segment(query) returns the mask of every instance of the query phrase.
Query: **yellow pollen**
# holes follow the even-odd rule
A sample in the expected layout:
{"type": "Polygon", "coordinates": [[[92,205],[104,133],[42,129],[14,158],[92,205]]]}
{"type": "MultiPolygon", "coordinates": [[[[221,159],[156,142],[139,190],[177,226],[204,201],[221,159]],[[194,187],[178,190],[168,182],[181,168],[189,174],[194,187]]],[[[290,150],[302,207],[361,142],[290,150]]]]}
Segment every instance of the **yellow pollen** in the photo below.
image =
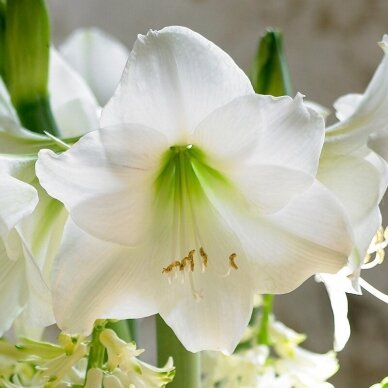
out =
{"type": "Polygon", "coordinates": [[[236,270],[238,269],[238,267],[235,260],[236,260],[237,256],[237,254],[236,253],[232,253],[229,257],[229,261],[230,267],[236,270]]]}
{"type": "Polygon", "coordinates": [[[162,273],[169,273],[173,270],[174,266],[171,264],[169,265],[168,266],[163,268],[162,273]]]}
{"type": "Polygon", "coordinates": [[[200,251],[200,255],[202,259],[203,269],[205,269],[207,267],[208,263],[208,256],[206,252],[204,251],[203,247],[201,247],[199,253],[200,251]]]}
{"type": "Polygon", "coordinates": [[[193,259],[193,258],[195,251],[196,250],[191,250],[188,255],[189,258],[192,259],[193,259]]]}
{"type": "Polygon", "coordinates": [[[194,258],[195,250],[191,250],[188,254],[188,256],[184,257],[181,261],[177,260],[174,261],[166,267],[163,268],[162,273],[166,273],[168,274],[172,272],[174,268],[176,268],[180,270],[178,271],[183,271],[186,267],[186,265],[189,265],[190,271],[193,272],[195,267],[194,258]]]}

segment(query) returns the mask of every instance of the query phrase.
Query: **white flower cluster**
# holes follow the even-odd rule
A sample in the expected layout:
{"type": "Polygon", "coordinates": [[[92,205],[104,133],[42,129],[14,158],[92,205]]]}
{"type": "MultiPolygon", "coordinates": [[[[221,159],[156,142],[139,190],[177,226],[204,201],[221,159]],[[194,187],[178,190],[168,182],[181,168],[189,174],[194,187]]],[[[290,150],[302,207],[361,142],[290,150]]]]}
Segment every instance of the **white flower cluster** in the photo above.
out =
{"type": "Polygon", "coordinates": [[[203,388],[233,388],[237,387],[252,388],[329,388],[334,386],[325,381],[336,373],[339,367],[335,353],[331,351],[325,354],[319,354],[303,349],[298,345],[306,339],[305,335],[297,333],[280,322],[271,319],[269,326],[269,337],[270,345],[262,345],[254,344],[257,330],[250,328],[234,355],[229,356],[214,352],[204,352],[203,357],[204,373],[203,388]]]}
{"type": "Polygon", "coordinates": [[[127,343],[119,338],[112,329],[104,329],[100,335],[101,348],[107,355],[100,368],[88,368],[88,359],[91,345],[90,340],[82,337],[73,337],[62,333],[59,337],[58,345],[27,339],[21,339],[16,346],[4,341],[0,341],[0,386],[6,388],[64,388],[68,387],[107,388],[115,387],[122,388],[160,388],[172,381],[176,371],[171,358],[163,368],[156,368],[136,358],[143,350],[136,349],[135,343],[127,343]]]}

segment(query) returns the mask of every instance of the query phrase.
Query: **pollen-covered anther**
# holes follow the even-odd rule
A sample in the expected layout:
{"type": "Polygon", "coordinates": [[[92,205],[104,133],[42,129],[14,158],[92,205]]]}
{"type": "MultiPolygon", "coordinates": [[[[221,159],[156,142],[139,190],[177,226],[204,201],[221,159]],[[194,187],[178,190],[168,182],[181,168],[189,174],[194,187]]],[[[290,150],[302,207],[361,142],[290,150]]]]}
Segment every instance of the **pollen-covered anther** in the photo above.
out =
{"type": "Polygon", "coordinates": [[[232,270],[238,270],[239,267],[238,266],[236,262],[237,256],[237,254],[235,253],[231,253],[233,254],[230,254],[228,259],[229,263],[229,267],[227,271],[224,275],[220,275],[223,277],[225,277],[229,276],[232,270]]]}
{"type": "Polygon", "coordinates": [[[199,251],[200,255],[202,259],[202,271],[204,272],[208,264],[208,256],[206,252],[204,250],[202,246],[199,251]]]}
{"type": "Polygon", "coordinates": [[[175,260],[170,264],[166,267],[163,268],[162,273],[170,274],[175,269],[182,271],[183,271],[187,265],[191,272],[193,272],[195,268],[194,258],[195,250],[191,250],[186,257],[184,257],[181,261],[177,260],[175,260]]]}
{"type": "Polygon", "coordinates": [[[170,273],[172,272],[174,268],[180,268],[181,262],[177,260],[175,261],[174,261],[169,265],[167,267],[163,268],[162,273],[170,273]]]}
{"type": "Polygon", "coordinates": [[[232,253],[229,257],[229,261],[230,267],[236,270],[238,269],[238,267],[236,263],[237,254],[236,253],[232,253]]]}

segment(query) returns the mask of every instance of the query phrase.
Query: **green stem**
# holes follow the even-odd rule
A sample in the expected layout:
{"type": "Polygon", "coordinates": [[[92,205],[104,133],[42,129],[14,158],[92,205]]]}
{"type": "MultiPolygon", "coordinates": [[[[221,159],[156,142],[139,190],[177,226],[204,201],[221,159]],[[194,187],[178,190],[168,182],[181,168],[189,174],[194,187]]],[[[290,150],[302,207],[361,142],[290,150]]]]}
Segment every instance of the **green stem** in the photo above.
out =
{"type": "Polygon", "coordinates": [[[130,337],[131,335],[131,340],[136,342],[137,344],[139,339],[138,332],[138,323],[136,319],[128,319],[127,318],[126,323],[129,329],[130,337]]]}
{"type": "Polygon", "coordinates": [[[5,55],[5,38],[6,18],[6,7],[5,0],[0,0],[0,77],[4,78],[5,55]]]}
{"type": "Polygon", "coordinates": [[[2,26],[3,36],[1,37],[3,45],[1,49],[4,79],[12,102],[23,126],[31,131],[41,133],[48,132],[56,136],[60,135],[50,108],[48,86],[50,50],[51,41],[50,22],[46,0],[7,0],[5,10],[5,25],[2,26]]]}
{"type": "Polygon", "coordinates": [[[107,324],[107,320],[97,320],[94,325],[90,346],[89,354],[88,359],[87,372],[92,368],[101,368],[105,360],[105,348],[100,341],[99,337],[101,333],[105,328],[107,324]]]}
{"type": "Polygon", "coordinates": [[[267,345],[271,344],[270,343],[269,332],[269,319],[272,311],[273,303],[274,296],[271,294],[265,294],[267,295],[263,295],[263,299],[262,312],[260,326],[258,334],[257,339],[258,344],[267,345]]]}
{"type": "Polygon", "coordinates": [[[176,374],[173,382],[169,384],[169,388],[201,388],[201,376],[200,353],[193,353],[186,350],[177,338],[174,333],[167,325],[159,315],[156,317],[157,337],[157,346],[158,364],[160,367],[165,364],[170,356],[172,356],[174,360],[174,364],[176,368],[176,374]]]}
{"type": "Polygon", "coordinates": [[[58,137],[59,132],[54,118],[51,109],[48,97],[44,97],[42,98],[37,98],[33,100],[15,105],[19,118],[23,126],[36,133],[41,133],[48,132],[58,137]]]}

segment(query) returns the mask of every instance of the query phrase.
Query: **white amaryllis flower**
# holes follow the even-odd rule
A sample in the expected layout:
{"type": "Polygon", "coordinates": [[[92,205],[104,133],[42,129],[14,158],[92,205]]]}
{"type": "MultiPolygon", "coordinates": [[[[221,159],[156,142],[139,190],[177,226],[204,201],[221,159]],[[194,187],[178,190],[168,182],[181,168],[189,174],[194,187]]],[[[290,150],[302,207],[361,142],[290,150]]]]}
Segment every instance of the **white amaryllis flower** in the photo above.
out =
{"type": "MultiPolygon", "coordinates": [[[[40,186],[35,174],[34,167],[40,148],[50,148],[59,151],[65,147],[61,142],[44,135],[34,133],[22,128],[9,100],[4,84],[0,80],[0,184],[2,188],[0,196],[1,207],[0,212],[1,231],[0,236],[0,266],[2,270],[0,277],[0,308],[2,312],[0,319],[0,335],[7,331],[18,316],[24,317],[19,326],[22,332],[26,333],[23,321],[29,322],[28,335],[32,327],[43,327],[55,322],[51,305],[51,295],[47,286],[51,275],[51,265],[59,244],[67,214],[62,204],[49,196],[40,186]]],[[[77,74],[52,50],[50,68],[49,87],[54,115],[61,131],[61,137],[67,138],[81,134],[96,127],[98,120],[98,104],[87,86],[77,74]]]]}
{"type": "MultiPolygon", "coordinates": [[[[334,275],[321,274],[318,279],[324,281],[331,301],[335,323],[335,339],[334,348],[338,351],[343,349],[350,335],[350,327],[347,318],[347,300],[346,293],[361,293],[360,285],[369,290],[374,290],[363,279],[359,279],[360,268],[365,268],[364,260],[373,237],[381,224],[381,216],[379,204],[386,190],[388,181],[388,171],[385,154],[379,153],[377,148],[372,146],[373,140],[386,135],[388,128],[388,36],[384,36],[380,44],[385,54],[382,61],[363,95],[348,95],[339,99],[334,105],[337,111],[339,122],[327,128],[325,141],[317,175],[318,179],[339,199],[350,219],[355,238],[355,249],[347,266],[334,275]]],[[[383,141],[379,139],[379,144],[384,145],[383,141]]]]}
{"type": "Polygon", "coordinates": [[[56,318],[62,329],[71,332],[89,333],[96,318],[138,318],[159,312],[189,350],[213,349],[229,352],[233,350],[250,318],[254,293],[281,293],[291,291],[315,272],[337,272],[345,263],[351,249],[347,220],[340,206],[327,190],[314,179],[324,136],[323,120],[304,106],[301,96],[275,98],[255,94],[248,79],[227,54],[200,35],[181,27],[170,27],[138,37],[115,95],[102,111],[101,129],[85,136],[68,151],[61,155],[42,150],[36,167],[40,181],[50,195],[64,203],[74,223],[69,223],[61,252],[57,259],[53,281],[56,318]]]}
{"type": "Polygon", "coordinates": [[[125,46],[115,39],[106,33],[95,28],[88,28],[75,30],[70,36],[58,49],[63,57],[83,78],[87,83],[99,101],[100,105],[104,105],[113,94],[118,84],[128,58],[129,52],[125,46]]]}

